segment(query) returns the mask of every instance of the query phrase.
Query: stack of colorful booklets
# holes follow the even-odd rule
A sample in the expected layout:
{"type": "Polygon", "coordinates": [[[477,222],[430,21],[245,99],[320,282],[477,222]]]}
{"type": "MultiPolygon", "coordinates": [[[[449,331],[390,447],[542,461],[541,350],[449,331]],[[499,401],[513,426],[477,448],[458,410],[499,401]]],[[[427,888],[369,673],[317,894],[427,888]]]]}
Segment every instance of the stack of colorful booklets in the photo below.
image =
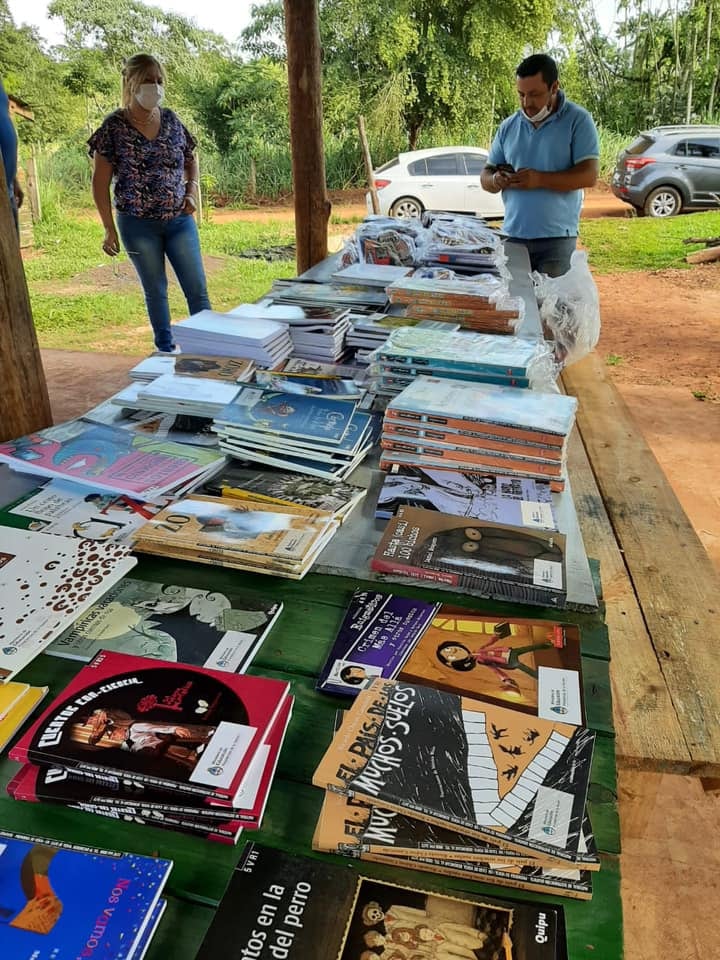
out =
{"type": "Polygon", "coordinates": [[[537,716],[451,692],[397,680],[377,678],[361,691],[345,715],[314,775],[313,783],[327,792],[313,841],[315,849],[438,873],[582,899],[592,895],[591,872],[601,866],[585,809],[595,735],[584,727],[537,716]]]}
{"type": "Polygon", "coordinates": [[[284,957],[291,960],[431,960],[568,960],[563,907],[559,905],[468,894],[450,896],[369,878],[325,860],[311,859],[248,843],[197,956],[197,960],[213,960],[227,954],[227,944],[239,944],[239,956],[284,957]]]}
{"type": "Polygon", "coordinates": [[[383,424],[381,469],[394,465],[456,470],[471,470],[550,482],[552,490],[564,490],[568,439],[574,423],[577,399],[565,395],[426,376],[419,376],[388,403],[383,424]]]}
{"type": "Polygon", "coordinates": [[[160,512],[134,534],[134,547],[137,552],[239,569],[293,579],[301,579],[308,571],[321,551],[333,536],[339,524],[332,513],[291,504],[278,504],[264,500],[241,499],[193,495],[177,502],[160,512]]]}
{"type": "Polygon", "coordinates": [[[166,859],[113,852],[2,831],[0,835],[0,888],[2,892],[3,922],[0,926],[0,955],[8,960],[76,960],[81,957],[92,957],[96,960],[142,960],[157,929],[164,911],[163,889],[172,868],[172,862],[166,859]]]}
{"type": "Polygon", "coordinates": [[[376,379],[377,393],[396,395],[420,375],[513,387],[528,387],[553,381],[555,371],[551,352],[544,343],[508,336],[474,333],[470,331],[448,332],[414,326],[394,329],[372,357],[371,371],[376,379]]]}
{"type": "Polygon", "coordinates": [[[185,377],[195,377],[233,382],[245,382],[251,379],[254,368],[253,361],[240,358],[204,356],[187,354],[178,356],[154,354],[139,363],[128,372],[131,380],[151,381],[164,374],[174,374],[185,377]]]}
{"type": "Polygon", "coordinates": [[[298,473],[269,468],[261,470],[232,461],[227,467],[196,492],[210,496],[265,501],[278,504],[293,504],[329,512],[342,523],[361,502],[367,493],[367,488],[339,481],[333,482],[298,473]]]}
{"type": "Polygon", "coordinates": [[[0,681],[7,681],[31,661],[137,563],[127,546],[113,542],[99,543],[86,539],[44,535],[38,532],[4,528],[2,532],[2,562],[0,566],[0,681]]]}
{"type": "Polygon", "coordinates": [[[205,310],[173,325],[173,337],[184,353],[250,359],[260,366],[274,368],[292,355],[292,343],[286,325],[269,319],[255,318],[205,310]]]}
{"type": "Polygon", "coordinates": [[[412,506],[456,516],[551,530],[557,529],[549,484],[531,479],[479,473],[467,471],[462,473],[449,470],[394,466],[385,477],[378,495],[375,516],[380,519],[388,519],[395,515],[400,506],[412,506]]]}
{"type": "Polygon", "coordinates": [[[396,281],[388,287],[387,294],[391,304],[403,306],[408,316],[417,318],[459,323],[461,327],[488,333],[507,334],[514,332],[524,316],[524,302],[519,298],[509,297],[506,279],[493,275],[482,275],[477,278],[440,280],[414,276],[406,279],[396,281]]]}
{"type": "Polygon", "coordinates": [[[103,651],[95,656],[11,750],[10,758],[24,764],[7,787],[15,800],[56,803],[120,821],[147,823],[230,843],[236,842],[242,830],[259,828],[292,708],[288,682],[103,651]]]}
{"type": "Polygon", "coordinates": [[[27,473],[70,480],[104,491],[150,501],[169,496],[181,496],[183,492],[204,481],[224,466],[225,458],[214,449],[172,442],[114,427],[98,425],[82,421],[72,421],[16,440],[0,444],[0,460],[14,469],[27,473]]]}
{"type": "Polygon", "coordinates": [[[170,373],[161,375],[150,381],[137,381],[113,397],[113,402],[122,407],[155,412],[161,412],[205,418],[211,418],[225,406],[236,398],[241,388],[239,384],[223,380],[197,377],[188,377],[170,373]]]}
{"type": "Polygon", "coordinates": [[[371,449],[375,434],[375,422],[372,416],[359,410],[357,402],[314,395],[303,395],[249,385],[242,390],[236,401],[224,408],[215,418],[215,428],[222,451],[238,459],[261,463],[332,480],[343,480],[361,462],[371,449]]]}

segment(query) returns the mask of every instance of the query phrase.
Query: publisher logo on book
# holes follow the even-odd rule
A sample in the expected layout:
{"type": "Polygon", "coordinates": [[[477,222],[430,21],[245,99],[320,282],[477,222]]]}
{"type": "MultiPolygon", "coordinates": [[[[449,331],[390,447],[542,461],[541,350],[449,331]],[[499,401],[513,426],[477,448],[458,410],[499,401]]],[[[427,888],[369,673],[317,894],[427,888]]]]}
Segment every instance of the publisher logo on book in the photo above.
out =
{"type": "Polygon", "coordinates": [[[214,777],[219,777],[223,775],[224,770],[223,766],[219,765],[215,765],[207,767],[207,773],[214,777]]]}

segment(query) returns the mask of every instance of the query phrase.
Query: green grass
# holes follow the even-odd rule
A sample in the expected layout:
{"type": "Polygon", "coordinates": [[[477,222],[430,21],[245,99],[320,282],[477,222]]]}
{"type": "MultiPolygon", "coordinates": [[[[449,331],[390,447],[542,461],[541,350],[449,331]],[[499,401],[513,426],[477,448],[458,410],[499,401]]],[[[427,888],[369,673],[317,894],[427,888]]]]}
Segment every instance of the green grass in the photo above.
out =
{"type": "MultiPolygon", "coordinates": [[[[48,348],[136,354],[148,353],[154,348],[140,283],[128,278],[128,264],[123,254],[111,262],[101,251],[102,227],[84,211],[51,216],[35,229],[36,250],[24,261],[34,319],[41,347],[48,348]]],[[[294,276],[295,261],[266,261],[242,259],[237,256],[245,250],[294,242],[293,224],[215,223],[201,226],[201,243],[204,255],[213,258],[208,270],[208,288],[214,308],[221,311],[257,299],[267,291],[275,278],[294,276]]],[[[187,315],[187,308],[179,287],[173,278],[169,295],[172,317],[179,319],[187,315]]]]}
{"type": "Polygon", "coordinates": [[[605,273],[632,271],[651,271],[669,268],[691,268],[684,260],[687,253],[699,248],[683,245],[683,239],[691,237],[707,237],[720,235],[720,213],[715,211],[678,216],[662,220],[650,218],[602,218],[594,220],[582,220],[580,226],[580,240],[588,252],[590,265],[594,272],[605,273]]]}

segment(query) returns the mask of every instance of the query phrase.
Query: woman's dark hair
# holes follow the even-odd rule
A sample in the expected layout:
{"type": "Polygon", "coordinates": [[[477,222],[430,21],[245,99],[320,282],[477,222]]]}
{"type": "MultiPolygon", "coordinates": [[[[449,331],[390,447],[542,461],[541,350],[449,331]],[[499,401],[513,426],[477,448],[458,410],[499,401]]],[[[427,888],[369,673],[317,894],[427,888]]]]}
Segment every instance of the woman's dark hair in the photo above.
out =
{"type": "Polygon", "coordinates": [[[462,672],[470,671],[476,667],[476,661],[464,645],[455,641],[448,641],[439,645],[436,652],[437,659],[444,665],[448,666],[455,670],[462,672]],[[462,659],[451,661],[445,658],[444,651],[450,647],[457,647],[459,646],[466,650],[468,655],[462,659]]]}
{"type": "Polygon", "coordinates": [[[351,675],[353,670],[358,669],[354,666],[346,666],[341,671],[339,675],[341,680],[346,684],[355,685],[360,685],[366,680],[365,676],[361,677],[351,675]]]}
{"type": "Polygon", "coordinates": [[[558,70],[556,62],[548,54],[533,54],[522,61],[518,66],[516,72],[517,77],[525,78],[533,76],[539,73],[541,74],[545,83],[549,87],[558,80],[558,70]]]}

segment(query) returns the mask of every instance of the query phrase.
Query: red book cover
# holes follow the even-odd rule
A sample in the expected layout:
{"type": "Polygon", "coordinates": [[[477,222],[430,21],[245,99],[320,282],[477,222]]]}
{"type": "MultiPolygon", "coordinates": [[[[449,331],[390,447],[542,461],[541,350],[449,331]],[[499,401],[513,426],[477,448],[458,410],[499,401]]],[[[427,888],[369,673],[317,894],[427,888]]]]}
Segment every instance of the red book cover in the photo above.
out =
{"type": "Polygon", "coordinates": [[[130,776],[149,785],[232,803],[242,796],[243,780],[290,690],[287,682],[211,670],[207,668],[101,651],[76,677],[9,753],[12,760],[130,776]]]}

